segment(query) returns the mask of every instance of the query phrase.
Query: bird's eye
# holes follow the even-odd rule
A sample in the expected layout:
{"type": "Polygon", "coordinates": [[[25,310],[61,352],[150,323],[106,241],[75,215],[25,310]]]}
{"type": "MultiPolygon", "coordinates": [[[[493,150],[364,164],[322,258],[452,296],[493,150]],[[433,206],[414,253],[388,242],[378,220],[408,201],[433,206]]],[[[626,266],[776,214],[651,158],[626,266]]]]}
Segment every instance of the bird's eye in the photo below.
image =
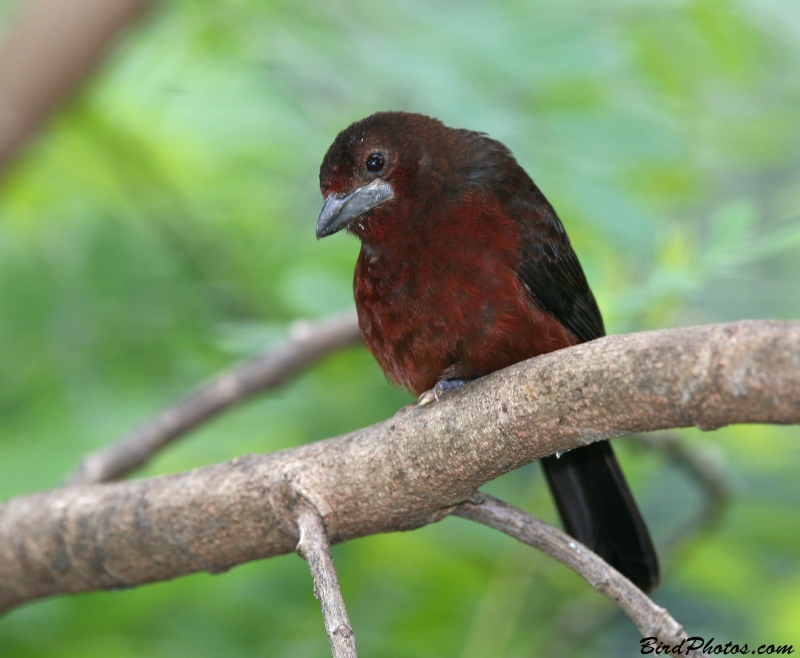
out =
{"type": "Polygon", "coordinates": [[[368,171],[373,172],[377,172],[383,169],[385,162],[385,157],[381,153],[375,152],[370,155],[367,159],[365,164],[368,171]]]}

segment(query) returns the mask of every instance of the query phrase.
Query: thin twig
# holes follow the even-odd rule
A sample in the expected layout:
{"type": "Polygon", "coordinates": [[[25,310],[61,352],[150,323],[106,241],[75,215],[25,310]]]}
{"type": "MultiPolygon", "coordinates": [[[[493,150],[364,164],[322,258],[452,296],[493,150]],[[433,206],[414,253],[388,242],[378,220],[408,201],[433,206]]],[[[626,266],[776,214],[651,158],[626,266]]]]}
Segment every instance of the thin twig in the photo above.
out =
{"type": "MultiPolygon", "coordinates": [[[[561,562],[584,578],[594,590],[606,596],[620,607],[634,623],[645,638],[656,638],[660,642],[671,647],[684,643],[684,648],[689,639],[682,626],[624,576],[583,545],[562,531],[511,505],[485,494],[478,494],[470,501],[455,507],[453,514],[488,526],[501,531],[518,540],[542,551],[561,562]]],[[[704,656],[703,652],[693,651],[687,655],[704,656]]]]}
{"type": "Polygon", "coordinates": [[[314,583],[314,595],[319,600],[329,640],[333,658],[357,658],[354,635],[345,606],[332,557],[325,527],[319,514],[310,505],[302,504],[298,509],[297,522],[300,538],[296,549],[298,554],[308,562],[314,583]]]}
{"type": "MultiPolygon", "coordinates": [[[[621,440],[634,442],[638,446],[663,453],[679,467],[687,472],[698,484],[703,495],[703,505],[688,522],[659,544],[659,561],[664,574],[670,569],[678,555],[699,536],[712,531],[719,521],[730,499],[731,487],[724,465],[701,447],[690,446],[677,435],[665,433],[651,434],[634,434],[621,440]]],[[[585,608],[577,611],[575,606],[587,606],[589,602],[581,599],[573,601],[571,605],[563,610],[554,623],[562,632],[564,639],[552,651],[554,656],[572,655],[576,647],[592,636],[603,626],[607,624],[620,612],[618,608],[593,609],[590,617],[585,608]],[[576,626],[576,619],[580,619],[580,624],[576,626]]]]}
{"type": "Polygon", "coordinates": [[[68,480],[68,484],[85,484],[112,481],[120,478],[144,464],[160,450],[202,423],[228,409],[244,402],[256,394],[279,385],[330,352],[361,341],[356,315],[349,313],[317,323],[299,322],[294,324],[287,341],[232,370],[227,371],[159,414],[120,440],[86,457],[68,480]]]}

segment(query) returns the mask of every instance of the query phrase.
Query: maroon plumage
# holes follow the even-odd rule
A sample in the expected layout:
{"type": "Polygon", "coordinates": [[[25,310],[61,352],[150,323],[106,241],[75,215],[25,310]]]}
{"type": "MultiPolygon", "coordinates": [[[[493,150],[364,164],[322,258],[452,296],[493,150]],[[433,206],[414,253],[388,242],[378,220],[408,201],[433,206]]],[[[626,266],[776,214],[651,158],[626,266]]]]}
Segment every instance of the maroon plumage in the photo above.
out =
{"type": "MultiPolygon", "coordinates": [[[[354,291],[363,339],[389,378],[419,395],[441,381],[470,380],[532,357],[604,335],[601,315],[557,214],[506,147],[478,132],[450,129],[435,119],[415,114],[388,112],[373,115],[341,131],[326,154],[319,174],[326,202],[317,224],[318,238],[345,228],[361,240],[362,248],[356,265],[354,291]]],[[[653,545],[609,445],[603,441],[542,462],[567,531],[605,557],[644,589],[651,589],[659,579],[653,545]]]]}

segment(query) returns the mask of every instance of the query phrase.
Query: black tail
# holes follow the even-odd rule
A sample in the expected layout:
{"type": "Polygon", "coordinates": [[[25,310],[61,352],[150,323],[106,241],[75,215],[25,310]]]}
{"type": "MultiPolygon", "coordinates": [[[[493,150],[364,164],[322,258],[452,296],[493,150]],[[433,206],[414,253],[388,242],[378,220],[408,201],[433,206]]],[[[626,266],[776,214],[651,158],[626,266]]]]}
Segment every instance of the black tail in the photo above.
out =
{"type": "Polygon", "coordinates": [[[564,453],[560,458],[553,456],[541,460],[555,502],[566,531],[599,555],[645,592],[652,590],[658,585],[659,577],[658,559],[649,533],[632,495],[609,442],[601,441],[564,453]]]}

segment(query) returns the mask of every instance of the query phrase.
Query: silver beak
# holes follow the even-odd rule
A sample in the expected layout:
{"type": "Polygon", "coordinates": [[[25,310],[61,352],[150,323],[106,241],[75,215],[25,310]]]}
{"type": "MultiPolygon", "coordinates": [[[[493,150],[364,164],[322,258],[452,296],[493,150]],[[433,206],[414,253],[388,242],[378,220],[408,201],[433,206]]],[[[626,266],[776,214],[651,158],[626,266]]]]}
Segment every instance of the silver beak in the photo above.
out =
{"type": "Polygon", "coordinates": [[[348,194],[342,195],[331,193],[327,198],[318,218],[316,226],[316,235],[318,239],[331,235],[346,227],[354,220],[367,211],[394,197],[393,187],[382,179],[377,179],[367,185],[357,188],[348,194]]]}

